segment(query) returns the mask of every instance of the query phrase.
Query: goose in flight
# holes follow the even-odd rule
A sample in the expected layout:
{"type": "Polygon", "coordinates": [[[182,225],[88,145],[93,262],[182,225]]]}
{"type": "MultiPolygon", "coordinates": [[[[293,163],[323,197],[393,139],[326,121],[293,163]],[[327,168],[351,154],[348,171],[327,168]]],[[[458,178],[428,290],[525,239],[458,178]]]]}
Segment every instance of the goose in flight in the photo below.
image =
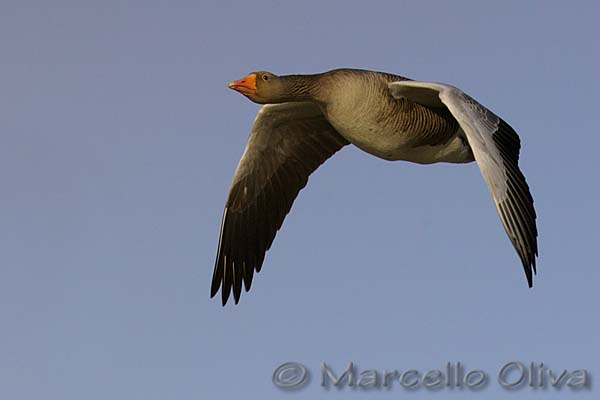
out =
{"type": "Polygon", "coordinates": [[[387,160],[402,160],[423,164],[442,162],[451,163],[468,163],[476,161],[488,187],[503,226],[522,263],[529,287],[532,287],[532,274],[536,272],[537,242],[536,215],[528,185],[518,166],[520,143],[518,135],[505,121],[456,87],[440,83],[413,81],[404,77],[381,72],[351,69],[339,69],[319,74],[278,76],[266,71],[253,72],[241,79],[229,83],[229,87],[256,103],[263,104],[254,121],[245,150],[236,169],[223,213],[216,259],[211,288],[211,298],[220,290],[223,306],[233,292],[234,302],[238,303],[243,286],[249,291],[254,273],[261,270],[264,258],[300,190],[306,185],[310,174],[345,145],[352,144],[374,156],[387,160]]]}

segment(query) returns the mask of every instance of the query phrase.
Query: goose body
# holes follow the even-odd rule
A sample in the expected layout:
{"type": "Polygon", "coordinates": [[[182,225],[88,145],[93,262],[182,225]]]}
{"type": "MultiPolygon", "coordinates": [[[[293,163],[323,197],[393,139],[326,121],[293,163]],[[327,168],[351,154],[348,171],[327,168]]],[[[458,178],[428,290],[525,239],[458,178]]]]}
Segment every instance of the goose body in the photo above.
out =
{"type": "Polygon", "coordinates": [[[462,163],[474,160],[467,143],[460,139],[458,123],[446,109],[432,109],[401,99],[396,99],[389,95],[388,83],[396,81],[406,81],[404,77],[389,74],[358,70],[340,69],[321,76],[321,83],[327,89],[325,99],[321,104],[321,109],[326,119],[336,128],[337,132],[354,145],[374,156],[391,161],[402,160],[425,164],[440,162],[462,163]]]}
{"type": "Polygon", "coordinates": [[[374,156],[387,160],[401,160],[424,164],[441,162],[454,163],[477,162],[490,191],[503,225],[521,260],[530,287],[537,254],[536,216],[528,186],[518,167],[520,139],[509,125],[475,100],[455,87],[440,83],[416,82],[400,76],[381,72],[350,69],[339,69],[320,74],[277,76],[267,72],[256,72],[230,83],[230,87],[263,106],[256,116],[246,148],[236,170],[223,215],[216,262],[212,280],[211,297],[221,288],[223,305],[232,293],[237,304],[243,284],[248,292],[255,272],[260,271],[267,251],[299,191],[305,186],[311,173],[342,147],[351,144],[374,156]]]}

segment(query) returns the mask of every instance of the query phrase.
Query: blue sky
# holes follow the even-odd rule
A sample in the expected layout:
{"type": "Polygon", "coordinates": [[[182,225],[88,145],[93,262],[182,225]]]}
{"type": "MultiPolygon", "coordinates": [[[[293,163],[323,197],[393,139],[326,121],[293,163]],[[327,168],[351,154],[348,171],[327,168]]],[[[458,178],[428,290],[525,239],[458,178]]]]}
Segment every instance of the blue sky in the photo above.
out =
{"type": "Polygon", "coordinates": [[[227,1],[49,2],[4,0],[0,6],[0,221],[0,392],[3,399],[89,399],[380,398],[500,398],[596,398],[596,387],[582,391],[524,388],[507,394],[494,379],[507,361],[542,362],[556,371],[586,369],[594,376],[600,373],[598,269],[598,133],[599,7],[596,2],[442,1],[339,2],[227,1]],[[451,83],[465,90],[512,124],[522,138],[521,166],[531,187],[538,215],[540,255],[533,289],[527,289],[522,267],[502,228],[476,165],[419,165],[378,160],[354,148],[345,148],[316,172],[298,198],[249,293],[243,295],[239,305],[224,307],[208,296],[221,216],[227,191],[258,106],[226,88],[227,82],[261,68],[278,74],[319,72],[338,67],[377,69],[418,79],[451,83]],[[323,361],[340,373],[351,360],[361,369],[443,369],[448,361],[488,372],[491,383],[479,393],[462,390],[323,390],[318,371],[323,361]],[[270,382],[275,367],[287,361],[301,362],[313,373],[306,388],[287,394],[270,382]]]}

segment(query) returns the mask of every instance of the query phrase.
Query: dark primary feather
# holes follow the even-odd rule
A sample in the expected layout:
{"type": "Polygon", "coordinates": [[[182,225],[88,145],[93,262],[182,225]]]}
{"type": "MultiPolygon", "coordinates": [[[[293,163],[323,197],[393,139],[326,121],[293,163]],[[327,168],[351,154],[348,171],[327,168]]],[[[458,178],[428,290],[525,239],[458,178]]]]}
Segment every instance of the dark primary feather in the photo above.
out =
{"type": "Polygon", "coordinates": [[[538,253],[537,241],[536,214],[534,207],[534,202],[525,178],[518,167],[520,140],[515,131],[503,120],[499,119],[498,129],[493,135],[494,142],[500,151],[507,176],[508,184],[506,199],[497,203],[497,208],[506,231],[522,262],[527,279],[530,288],[533,284],[533,275],[536,271],[536,257],[538,253]]]}
{"type": "Polygon", "coordinates": [[[306,185],[309,175],[321,164],[348,143],[329,123],[316,105],[304,102],[264,106],[256,117],[247,146],[236,170],[223,214],[218,249],[211,287],[211,298],[221,289],[223,306],[227,301],[232,291],[236,304],[239,299],[243,284],[247,292],[250,288],[254,271],[260,272],[265,255],[298,193],[306,185]]]}

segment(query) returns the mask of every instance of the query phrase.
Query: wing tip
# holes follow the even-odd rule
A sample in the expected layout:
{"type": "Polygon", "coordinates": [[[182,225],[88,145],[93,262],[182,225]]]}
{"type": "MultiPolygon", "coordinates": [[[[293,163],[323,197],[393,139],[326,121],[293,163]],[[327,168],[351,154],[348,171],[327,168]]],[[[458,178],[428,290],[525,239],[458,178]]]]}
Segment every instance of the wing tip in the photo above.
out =
{"type": "Polygon", "coordinates": [[[214,268],[213,276],[210,291],[210,298],[213,298],[218,292],[222,284],[223,280],[223,270],[220,266],[219,259],[218,257],[217,260],[216,264],[214,268]]]}
{"type": "MultiPolygon", "coordinates": [[[[249,292],[251,288],[253,279],[254,272],[259,273],[258,268],[260,264],[256,264],[256,268],[244,266],[244,270],[237,273],[242,274],[236,279],[232,277],[228,277],[228,267],[227,263],[231,261],[226,257],[218,258],[213,275],[210,291],[210,299],[214,298],[220,290],[221,292],[221,301],[223,306],[225,306],[232,295],[235,304],[238,304],[243,292],[249,292]]],[[[235,265],[229,265],[230,269],[229,274],[236,274],[236,269],[235,265]]]]}
{"type": "Polygon", "coordinates": [[[535,258],[537,254],[536,253],[528,262],[524,260],[523,261],[523,265],[527,280],[528,287],[531,288],[533,287],[533,276],[538,274],[537,273],[536,264],[536,260],[535,258]]]}
{"type": "Polygon", "coordinates": [[[210,296],[211,299],[215,297],[218,292],[220,285],[218,285],[215,287],[214,283],[211,287],[210,296]]]}
{"type": "MultiPolygon", "coordinates": [[[[249,292],[251,288],[253,277],[253,271],[246,274],[239,281],[235,280],[231,280],[231,282],[227,282],[219,271],[225,271],[225,265],[221,265],[217,264],[215,267],[215,273],[214,273],[210,291],[210,299],[214,298],[221,289],[221,300],[222,306],[226,305],[232,294],[235,306],[239,303],[243,291],[249,292]]],[[[227,262],[226,258],[223,262],[223,263],[227,262]]]]}

